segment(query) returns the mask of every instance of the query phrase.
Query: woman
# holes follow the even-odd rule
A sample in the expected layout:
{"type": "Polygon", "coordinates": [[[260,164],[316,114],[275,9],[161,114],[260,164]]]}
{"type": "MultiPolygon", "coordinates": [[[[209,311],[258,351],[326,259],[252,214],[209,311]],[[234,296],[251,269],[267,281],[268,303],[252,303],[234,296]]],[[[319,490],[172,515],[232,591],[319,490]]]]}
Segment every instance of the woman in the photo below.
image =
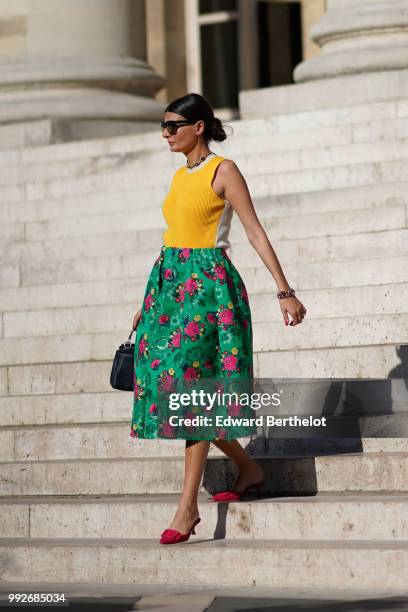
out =
{"type": "MultiPolygon", "coordinates": [[[[211,377],[222,377],[236,379],[253,377],[252,350],[252,325],[247,293],[242,279],[226,253],[229,243],[228,237],[233,209],[237,212],[250,242],[276,281],[280,307],[285,325],[296,325],[302,322],[307,311],[290,288],[268,238],[257,217],[245,180],[234,162],[210,152],[209,140],[223,141],[226,137],[224,129],[207,100],[198,94],[190,93],[170,103],[165,110],[162,132],[171,152],[185,154],[187,165],[177,169],[163,205],[163,213],[168,226],[163,238],[163,246],[148,279],[142,308],[135,314],[132,327],[137,330],[135,344],[135,386],[131,436],[142,438],[172,437],[168,422],[158,417],[158,390],[171,391],[174,380],[211,377]]],[[[212,497],[217,501],[237,500],[252,487],[259,488],[264,482],[262,470],[240,445],[237,438],[251,435],[255,430],[242,428],[234,429],[216,429],[213,439],[204,439],[202,433],[194,438],[185,431],[186,446],[185,451],[185,481],[178,508],[168,529],[162,532],[160,543],[169,544],[187,540],[200,520],[197,503],[198,492],[211,441],[236,463],[239,474],[232,491],[222,492],[212,497]]]]}

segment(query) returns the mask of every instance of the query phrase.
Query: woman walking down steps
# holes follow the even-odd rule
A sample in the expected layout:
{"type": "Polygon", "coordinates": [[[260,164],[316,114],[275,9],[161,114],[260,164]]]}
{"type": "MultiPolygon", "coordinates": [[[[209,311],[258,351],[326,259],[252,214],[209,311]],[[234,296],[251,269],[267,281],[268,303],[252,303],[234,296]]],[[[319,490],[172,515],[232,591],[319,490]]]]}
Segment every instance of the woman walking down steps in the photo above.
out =
{"type": "MultiPolygon", "coordinates": [[[[135,371],[131,436],[139,438],[172,438],[168,425],[158,416],[159,390],[168,389],[178,380],[228,379],[232,381],[251,380],[253,375],[252,321],[247,291],[240,274],[226,253],[231,244],[228,239],[233,211],[237,212],[250,242],[274,278],[278,288],[277,296],[285,325],[293,326],[302,322],[307,310],[294,294],[287,281],[271,244],[257,217],[245,180],[234,162],[212,152],[207,144],[212,140],[223,141],[226,137],[223,127],[207,100],[199,94],[191,93],[172,101],[166,108],[161,127],[171,153],[184,153],[187,163],[175,172],[169,191],[163,203],[163,214],[168,227],[164,233],[162,246],[147,281],[142,307],[134,316],[133,327],[136,331],[134,359],[135,371]]],[[[251,488],[264,485],[263,471],[241,446],[237,439],[254,433],[253,427],[218,427],[212,439],[194,438],[186,433],[177,436],[186,438],[184,484],[177,510],[169,527],[162,532],[160,543],[171,544],[187,540],[200,520],[198,508],[198,492],[211,442],[235,462],[239,473],[232,490],[213,495],[215,501],[236,501],[251,488]]]]}

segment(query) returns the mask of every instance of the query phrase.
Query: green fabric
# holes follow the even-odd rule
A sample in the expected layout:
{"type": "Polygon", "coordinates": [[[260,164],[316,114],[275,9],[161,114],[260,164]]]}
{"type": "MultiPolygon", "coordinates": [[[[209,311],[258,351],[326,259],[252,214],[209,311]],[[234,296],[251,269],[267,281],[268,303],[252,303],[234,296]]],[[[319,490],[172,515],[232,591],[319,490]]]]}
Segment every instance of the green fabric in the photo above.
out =
{"type": "MultiPolygon", "coordinates": [[[[163,245],[150,273],[143,298],[142,313],[136,332],[134,359],[135,371],[131,436],[141,438],[230,439],[255,435],[256,427],[253,422],[235,421],[234,425],[205,427],[170,427],[168,421],[170,414],[185,415],[210,414],[201,408],[189,406],[175,412],[169,409],[169,393],[204,388],[230,391],[234,389],[250,394],[253,388],[253,352],[251,315],[247,292],[242,278],[223,248],[182,248],[163,245]]],[[[217,414],[253,419],[256,415],[251,406],[231,404],[217,408],[217,414]]]]}

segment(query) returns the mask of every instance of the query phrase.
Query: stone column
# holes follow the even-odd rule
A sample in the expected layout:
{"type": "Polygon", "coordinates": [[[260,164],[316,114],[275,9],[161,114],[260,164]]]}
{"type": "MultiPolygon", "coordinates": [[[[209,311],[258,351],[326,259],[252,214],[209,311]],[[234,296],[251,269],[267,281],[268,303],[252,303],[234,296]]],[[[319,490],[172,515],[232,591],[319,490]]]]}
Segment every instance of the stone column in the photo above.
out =
{"type": "Polygon", "coordinates": [[[327,0],[327,11],[310,31],[310,38],[321,47],[321,53],[301,63],[295,68],[293,76],[296,82],[302,82],[363,73],[405,69],[408,67],[408,0],[327,0]]]}
{"type": "Polygon", "coordinates": [[[144,0],[15,0],[0,3],[0,122],[18,122],[43,118],[57,119],[120,120],[141,122],[154,121],[161,117],[163,104],[152,98],[164,86],[164,79],[155,73],[145,60],[144,0]]]}
{"type": "Polygon", "coordinates": [[[301,5],[302,49],[303,47],[303,60],[309,59],[320,52],[320,48],[310,39],[309,33],[312,27],[321,17],[325,12],[325,0],[302,0],[301,5]]]}
{"type": "Polygon", "coordinates": [[[146,0],[146,41],[147,53],[146,57],[148,64],[154,68],[158,74],[163,75],[166,80],[166,85],[155,98],[165,103],[186,94],[187,87],[186,52],[184,9],[184,4],[182,0],[146,0]]]}

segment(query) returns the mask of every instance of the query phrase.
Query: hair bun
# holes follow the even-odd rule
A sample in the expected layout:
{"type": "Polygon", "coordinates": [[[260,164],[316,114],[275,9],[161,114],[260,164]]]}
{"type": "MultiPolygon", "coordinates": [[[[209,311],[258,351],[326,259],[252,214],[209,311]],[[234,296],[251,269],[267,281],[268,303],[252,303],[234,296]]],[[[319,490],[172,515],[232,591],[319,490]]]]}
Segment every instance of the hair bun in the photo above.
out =
{"type": "Polygon", "coordinates": [[[222,141],[226,139],[227,137],[221,122],[219,118],[214,116],[212,126],[211,137],[212,139],[218,141],[222,141]]]}
{"type": "Polygon", "coordinates": [[[228,127],[233,131],[230,125],[223,126],[219,118],[214,116],[214,111],[208,100],[200,94],[192,92],[174,100],[165,108],[165,113],[170,112],[178,114],[194,123],[203,119],[205,127],[202,138],[207,143],[212,140],[221,141],[225,140],[229,134],[224,131],[224,127],[228,127]]]}

